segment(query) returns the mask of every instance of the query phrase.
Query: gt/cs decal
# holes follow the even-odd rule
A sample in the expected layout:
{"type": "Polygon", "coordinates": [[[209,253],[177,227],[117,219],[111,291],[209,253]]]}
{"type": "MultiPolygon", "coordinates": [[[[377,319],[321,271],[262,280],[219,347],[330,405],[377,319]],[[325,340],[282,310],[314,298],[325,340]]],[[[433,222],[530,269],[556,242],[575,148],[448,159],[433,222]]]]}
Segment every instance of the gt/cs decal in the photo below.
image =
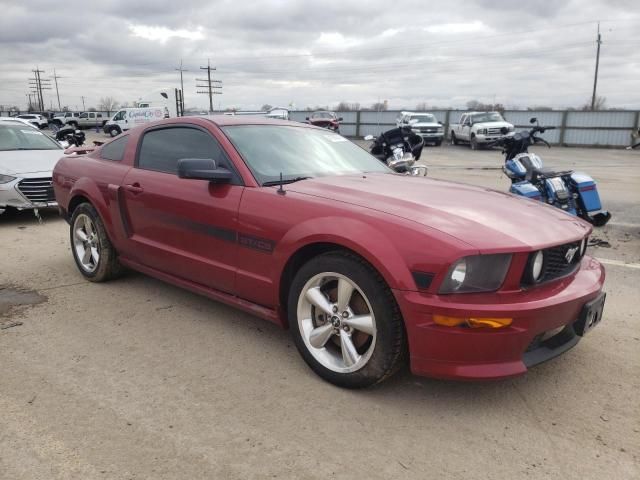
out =
{"type": "Polygon", "coordinates": [[[273,252],[275,246],[275,242],[271,240],[252,236],[238,233],[238,241],[239,245],[248,248],[270,253],[273,252]]]}

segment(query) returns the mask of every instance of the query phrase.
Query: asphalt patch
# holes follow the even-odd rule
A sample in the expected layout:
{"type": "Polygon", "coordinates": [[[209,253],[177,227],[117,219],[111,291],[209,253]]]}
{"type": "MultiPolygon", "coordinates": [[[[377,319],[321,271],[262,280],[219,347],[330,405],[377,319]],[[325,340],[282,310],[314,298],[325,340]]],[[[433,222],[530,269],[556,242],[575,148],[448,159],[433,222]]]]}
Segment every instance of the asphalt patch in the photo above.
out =
{"type": "Polygon", "coordinates": [[[12,286],[8,286],[0,285],[0,326],[6,324],[2,320],[3,318],[10,317],[13,310],[17,308],[36,305],[47,301],[47,297],[44,296],[35,291],[12,286]]]}

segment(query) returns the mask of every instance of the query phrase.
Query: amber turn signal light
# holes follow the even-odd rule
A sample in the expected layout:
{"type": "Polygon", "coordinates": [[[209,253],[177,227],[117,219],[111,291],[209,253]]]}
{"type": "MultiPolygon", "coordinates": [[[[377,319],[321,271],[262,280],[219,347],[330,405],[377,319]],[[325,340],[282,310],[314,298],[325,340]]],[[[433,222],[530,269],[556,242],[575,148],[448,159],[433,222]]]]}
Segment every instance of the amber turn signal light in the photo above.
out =
{"type": "Polygon", "coordinates": [[[473,328],[502,328],[511,325],[513,318],[475,318],[455,317],[440,315],[433,315],[433,319],[436,324],[449,327],[463,326],[473,328]]]}

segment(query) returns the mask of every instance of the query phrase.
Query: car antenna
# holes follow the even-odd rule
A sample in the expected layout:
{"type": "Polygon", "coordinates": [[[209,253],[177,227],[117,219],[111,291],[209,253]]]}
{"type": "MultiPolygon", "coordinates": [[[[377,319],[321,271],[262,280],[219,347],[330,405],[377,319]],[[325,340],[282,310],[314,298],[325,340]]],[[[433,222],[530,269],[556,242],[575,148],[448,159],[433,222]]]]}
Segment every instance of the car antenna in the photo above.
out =
{"type": "Polygon", "coordinates": [[[277,193],[281,195],[285,195],[286,193],[286,192],[283,188],[283,179],[282,172],[280,172],[280,180],[279,189],[278,187],[277,193]]]}

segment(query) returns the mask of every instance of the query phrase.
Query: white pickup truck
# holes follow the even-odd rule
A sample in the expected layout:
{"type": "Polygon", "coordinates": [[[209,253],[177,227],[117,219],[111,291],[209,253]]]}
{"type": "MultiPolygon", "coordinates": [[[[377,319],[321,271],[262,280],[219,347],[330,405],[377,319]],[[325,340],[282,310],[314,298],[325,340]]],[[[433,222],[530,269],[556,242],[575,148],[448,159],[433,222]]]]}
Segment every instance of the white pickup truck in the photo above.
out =
{"type": "Polygon", "coordinates": [[[504,120],[500,113],[496,112],[471,112],[462,114],[459,123],[450,125],[450,134],[452,143],[456,145],[462,142],[468,142],[473,151],[485,144],[504,136],[501,130],[505,126],[509,132],[514,132],[514,126],[504,120]]]}

